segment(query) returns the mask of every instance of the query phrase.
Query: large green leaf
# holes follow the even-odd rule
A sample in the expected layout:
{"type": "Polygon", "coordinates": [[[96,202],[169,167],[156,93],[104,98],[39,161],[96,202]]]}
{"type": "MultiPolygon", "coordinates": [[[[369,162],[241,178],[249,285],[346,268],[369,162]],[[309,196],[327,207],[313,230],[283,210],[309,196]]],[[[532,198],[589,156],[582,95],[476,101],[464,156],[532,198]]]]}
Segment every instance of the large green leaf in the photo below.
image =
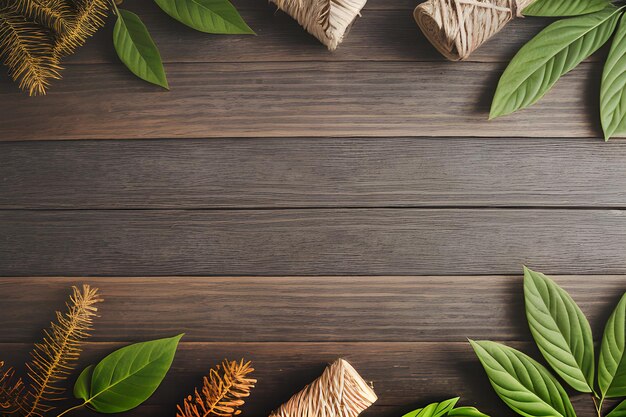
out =
{"type": "Polygon", "coordinates": [[[598,372],[598,382],[602,396],[610,398],[626,396],[626,298],[625,293],[607,322],[604,333],[599,357],[598,372]]]}
{"type": "Polygon", "coordinates": [[[575,413],[571,403],[564,389],[545,367],[523,353],[504,345],[488,341],[470,341],[487,374],[494,389],[501,399],[513,410],[522,416],[531,417],[543,416],[550,417],[575,417],[575,413]]]}
{"type": "Polygon", "coordinates": [[[602,79],[600,94],[600,109],[602,125],[606,141],[615,134],[621,134],[626,133],[626,19],[622,18],[613,40],[609,54],[605,64],[602,79]]]}
{"type": "Polygon", "coordinates": [[[524,267],[524,292],[526,313],[531,332],[543,356],[556,372],[571,386],[579,392],[592,392],[594,385],[595,358],[593,340],[591,328],[585,316],[570,296],[550,279],[542,274],[524,267]]]}
{"type": "Polygon", "coordinates": [[[423,408],[418,409],[408,413],[402,417],[442,417],[446,415],[455,405],[458,401],[460,397],[456,397],[451,399],[437,403],[432,403],[423,408]]]}
{"type": "Polygon", "coordinates": [[[618,404],[606,417],[626,417],[626,400],[618,404]]]}
{"type": "Polygon", "coordinates": [[[249,27],[241,17],[233,5],[227,0],[154,0],[160,8],[172,17],[185,25],[202,32],[217,34],[254,34],[253,30],[249,27]]]}
{"type": "Polygon", "coordinates": [[[582,16],[561,20],[551,24],[520,49],[512,60],[500,79],[493,101],[490,114],[491,119],[512,113],[535,103],[555,84],[562,75],[570,71],[604,44],[614,31],[621,11],[611,6],[599,12],[582,16]]]}
{"type": "Polygon", "coordinates": [[[489,416],[481,412],[474,407],[463,406],[465,407],[460,407],[452,409],[447,416],[450,417],[489,417],[489,416]]]}
{"type": "Polygon", "coordinates": [[[522,13],[527,16],[536,16],[557,17],[574,16],[592,13],[602,10],[610,4],[610,0],[536,0],[524,9],[522,13]]]}
{"type": "Polygon", "coordinates": [[[93,370],[89,387],[89,397],[85,399],[83,395],[86,388],[86,381],[89,371],[85,370],[78,379],[75,391],[79,397],[85,400],[85,404],[96,411],[103,413],[115,413],[124,412],[136,407],[149,398],[159,386],[170,367],[180,339],[182,335],[175,337],[134,344],[120,349],[110,354],[97,364],[93,370]]]}
{"type": "Polygon", "coordinates": [[[115,49],[120,59],[130,71],[140,78],[151,83],[158,85],[167,89],[168,84],[159,51],[152,39],[146,27],[137,15],[126,10],[120,9],[118,15],[113,34],[113,41],[115,49]]]}

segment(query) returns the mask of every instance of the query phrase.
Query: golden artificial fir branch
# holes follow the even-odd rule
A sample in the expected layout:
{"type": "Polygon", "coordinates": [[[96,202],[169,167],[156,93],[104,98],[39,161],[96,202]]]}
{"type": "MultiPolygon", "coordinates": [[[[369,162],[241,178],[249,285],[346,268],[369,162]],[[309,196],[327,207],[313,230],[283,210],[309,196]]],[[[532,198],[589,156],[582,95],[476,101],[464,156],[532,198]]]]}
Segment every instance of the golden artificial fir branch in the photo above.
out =
{"type": "Polygon", "coordinates": [[[53,52],[53,38],[50,31],[32,22],[28,21],[13,8],[0,3],[0,58],[9,69],[9,73],[13,80],[18,82],[21,89],[29,91],[29,95],[41,95],[45,93],[51,79],[60,79],[60,68],[53,52]]]}
{"type": "Polygon", "coordinates": [[[251,362],[244,362],[242,358],[241,362],[224,360],[222,364],[211,370],[208,376],[204,376],[204,383],[200,393],[196,388],[194,395],[190,395],[184,400],[183,406],[177,405],[177,417],[231,417],[242,413],[239,409],[244,403],[244,398],[248,397],[252,388],[257,381],[247,376],[255,370],[251,367],[251,362]]]}
{"type": "Polygon", "coordinates": [[[19,409],[19,405],[22,391],[24,387],[21,379],[15,379],[15,373],[12,368],[4,369],[4,362],[0,361],[0,415],[5,416],[15,415],[19,409]]]}
{"type": "Polygon", "coordinates": [[[28,91],[32,95],[44,95],[52,79],[60,79],[60,59],[81,46],[102,26],[112,0],[0,0],[0,58],[8,68],[10,76],[18,83],[21,89],[28,91]]]}
{"type": "Polygon", "coordinates": [[[98,29],[104,25],[104,20],[109,9],[109,0],[73,0],[75,10],[75,14],[67,30],[62,31],[58,33],[56,43],[53,50],[55,56],[58,58],[71,54],[77,48],[83,45],[89,37],[91,37],[98,29]]]}
{"type": "Polygon", "coordinates": [[[56,312],[57,323],[51,323],[51,328],[46,331],[42,343],[36,344],[31,354],[31,362],[27,364],[29,384],[20,407],[22,408],[24,417],[41,417],[46,413],[55,408],[53,402],[63,399],[62,395],[65,389],[59,384],[67,379],[80,355],[82,342],[88,337],[92,327],[93,319],[96,315],[97,311],[95,304],[102,301],[98,294],[98,290],[87,285],[83,285],[82,291],[75,287],[67,305],[67,313],[56,312]]]}
{"type": "Polygon", "coordinates": [[[56,33],[60,33],[64,31],[69,27],[72,16],[72,9],[66,0],[14,0],[14,9],[27,19],[52,30],[56,33]]]}

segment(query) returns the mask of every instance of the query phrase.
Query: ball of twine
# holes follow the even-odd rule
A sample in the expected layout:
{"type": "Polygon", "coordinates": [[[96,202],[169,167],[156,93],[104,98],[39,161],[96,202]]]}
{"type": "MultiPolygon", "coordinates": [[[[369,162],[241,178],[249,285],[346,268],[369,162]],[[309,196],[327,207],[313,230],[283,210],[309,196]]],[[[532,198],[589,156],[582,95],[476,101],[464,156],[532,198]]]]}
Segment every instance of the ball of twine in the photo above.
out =
{"type": "Polygon", "coordinates": [[[367,0],[269,0],[279,8],[297,20],[307,31],[318,39],[331,50],[335,50],[343,40],[353,22],[359,15],[367,0]]]}
{"type": "Polygon", "coordinates": [[[449,60],[454,61],[467,59],[474,51],[503,28],[508,22],[517,17],[521,16],[521,11],[534,0],[429,0],[417,6],[414,12],[415,20],[431,43],[449,60]]]}
{"type": "Polygon", "coordinates": [[[321,376],[294,396],[277,410],[272,413],[269,417],[356,417],[375,402],[377,397],[373,390],[347,361],[339,359],[327,368],[321,376]]]}

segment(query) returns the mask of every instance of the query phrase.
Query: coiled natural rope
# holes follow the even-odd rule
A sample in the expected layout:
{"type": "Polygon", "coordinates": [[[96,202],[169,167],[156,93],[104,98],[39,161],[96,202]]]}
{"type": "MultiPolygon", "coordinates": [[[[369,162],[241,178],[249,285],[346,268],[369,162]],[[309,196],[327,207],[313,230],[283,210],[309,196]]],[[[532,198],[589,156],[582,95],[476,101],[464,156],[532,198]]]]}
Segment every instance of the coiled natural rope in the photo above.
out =
{"type": "Polygon", "coordinates": [[[367,0],[269,0],[297,20],[308,32],[317,38],[331,50],[335,50],[339,44],[343,41],[345,35],[353,22],[360,13],[367,0]]]}
{"type": "Polygon", "coordinates": [[[327,368],[321,376],[294,396],[277,410],[272,413],[269,417],[356,417],[377,400],[377,396],[352,366],[345,360],[339,359],[327,368]]]}
{"type": "Polygon", "coordinates": [[[508,22],[517,17],[521,16],[521,11],[534,0],[429,0],[417,6],[414,12],[415,20],[431,43],[449,60],[454,61],[466,59],[481,45],[501,30],[508,22]]]}

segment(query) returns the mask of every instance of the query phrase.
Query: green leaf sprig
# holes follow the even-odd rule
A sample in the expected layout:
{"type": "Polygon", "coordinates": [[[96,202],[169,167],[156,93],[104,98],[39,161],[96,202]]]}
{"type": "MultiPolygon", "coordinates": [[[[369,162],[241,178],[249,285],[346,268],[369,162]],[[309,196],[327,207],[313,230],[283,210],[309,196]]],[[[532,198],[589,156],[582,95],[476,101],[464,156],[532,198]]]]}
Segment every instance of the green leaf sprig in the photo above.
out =
{"type": "MultiPolygon", "coordinates": [[[[548,277],[524,267],[524,294],[526,315],[532,336],[545,360],[560,378],[576,391],[591,394],[598,417],[602,417],[604,399],[626,397],[626,293],[621,299],[606,325],[596,372],[593,338],[591,328],[585,316],[569,294],[548,277]]],[[[556,417],[577,417],[565,389],[546,367],[520,351],[502,344],[490,341],[469,341],[483,366],[496,393],[512,410],[525,417],[551,416],[556,417]]],[[[605,416],[607,417],[626,417],[626,399],[605,416]]]]}
{"type": "MultiPolygon", "coordinates": [[[[117,7],[116,1],[112,0],[115,13],[117,17],[113,35],[113,44],[119,58],[130,71],[138,77],[147,82],[169,89],[164,67],[158,48],[152,39],[146,27],[137,15],[129,11],[117,7]]],[[[253,30],[248,26],[231,3],[227,0],[154,0],[157,5],[166,13],[176,20],[189,27],[202,32],[214,34],[254,34],[253,30]]]]}
{"type": "Polygon", "coordinates": [[[432,403],[422,408],[417,409],[406,414],[402,417],[490,417],[473,407],[462,406],[457,408],[455,407],[460,397],[456,397],[440,402],[432,403]]]}
{"type": "Polygon", "coordinates": [[[132,409],[138,406],[148,399],[156,390],[166,375],[172,363],[179,342],[183,334],[174,337],[133,344],[122,348],[108,355],[97,364],[86,367],[79,376],[74,387],[74,397],[84,401],[58,415],[60,417],[74,410],[85,407],[100,413],[121,413],[132,409]]]}
{"type": "MultiPolygon", "coordinates": [[[[511,61],[501,77],[491,106],[490,119],[510,114],[516,111],[532,105],[541,99],[555,84],[564,75],[573,69],[604,45],[615,34],[602,76],[600,95],[600,117],[605,140],[617,135],[626,134],[626,24],[624,16],[626,6],[619,7],[610,0],[536,0],[523,10],[523,15],[531,16],[570,17],[556,22],[548,26],[522,47],[511,61]]],[[[616,4],[622,3],[616,0],[616,4]]]]}

